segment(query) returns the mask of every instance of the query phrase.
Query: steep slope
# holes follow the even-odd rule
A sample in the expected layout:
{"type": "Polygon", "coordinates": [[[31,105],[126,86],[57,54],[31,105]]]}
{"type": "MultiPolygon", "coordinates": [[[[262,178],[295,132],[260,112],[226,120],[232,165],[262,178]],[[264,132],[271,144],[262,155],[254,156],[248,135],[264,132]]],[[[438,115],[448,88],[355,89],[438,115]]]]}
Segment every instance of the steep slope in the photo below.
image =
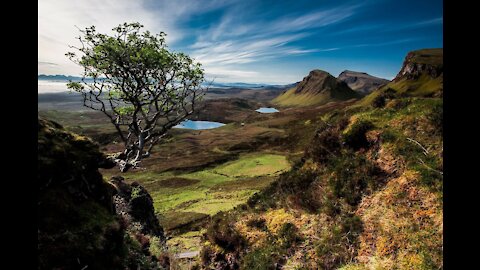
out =
{"type": "Polygon", "coordinates": [[[366,73],[346,70],[339,74],[338,79],[344,82],[353,90],[364,95],[368,94],[373,91],[386,84],[391,81],[373,76],[366,73]]]}
{"type": "MultiPolygon", "coordinates": [[[[305,150],[303,158],[269,187],[256,195],[245,205],[238,207],[233,211],[216,215],[210,224],[205,235],[205,246],[201,254],[204,266],[219,269],[331,269],[356,270],[379,269],[443,269],[443,101],[441,97],[431,96],[403,96],[393,93],[382,107],[367,106],[334,110],[318,116],[323,122],[317,126],[316,134],[305,150]]],[[[417,77],[408,78],[410,83],[417,83],[425,75],[422,71],[417,77]]]]}
{"type": "Polygon", "coordinates": [[[322,105],[332,101],[341,101],[359,97],[360,95],[351,89],[343,82],[337,79],[327,72],[320,70],[313,70],[296,86],[288,90],[277,97],[272,102],[280,106],[303,106],[322,105]]]}
{"type": "Polygon", "coordinates": [[[151,198],[143,188],[136,186],[113,184],[107,183],[98,171],[98,167],[109,168],[114,166],[99,152],[98,147],[87,138],[68,132],[56,123],[43,119],[38,119],[38,214],[38,269],[156,269],[160,267],[157,257],[161,257],[160,251],[164,249],[164,239],[163,232],[154,214],[151,198]],[[125,206],[123,213],[118,200],[123,199],[125,206]],[[126,214],[117,216],[116,212],[126,214]]]}
{"type": "Polygon", "coordinates": [[[423,49],[410,52],[406,56],[401,69],[393,81],[368,95],[361,102],[362,105],[369,105],[378,102],[383,105],[383,99],[388,98],[393,94],[398,96],[425,97],[432,97],[430,96],[441,97],[443,94],[443,48],[437,48],[435,49],[423,49]]]}

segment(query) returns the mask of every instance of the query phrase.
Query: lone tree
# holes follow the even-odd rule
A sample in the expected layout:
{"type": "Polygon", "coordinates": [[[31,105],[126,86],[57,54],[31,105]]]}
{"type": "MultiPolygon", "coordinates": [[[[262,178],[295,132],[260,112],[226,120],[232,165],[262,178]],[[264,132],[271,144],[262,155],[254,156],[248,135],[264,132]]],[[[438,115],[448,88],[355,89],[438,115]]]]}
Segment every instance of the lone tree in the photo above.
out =
{"type": "Polygon", "coordinates": [[[147,31],[141,32],[143,25],[136,23],[124,23],[113,29],[114,35],[99,34],[93,26],[80,30],[81,34],[78,38],[81,47],[69,46],[77,52],[69,52],[65,55],[84,68],[81,82],[69,82],[67,86],[70,90],[80,93],[83,97],[83,105],[94,110],[100,111],[107,116],[115,128],[124,145],[124,151],[117,154],[113,157],[122,172],[137,166],[142,159],[149,156],[153,146],[172,128],[194,112],[206,90],[201,85],[204,80],[204,74],[200,64],[194,62],[188,55],[169,51],[165,42],[165,32],[154,35],[147,31]]]}

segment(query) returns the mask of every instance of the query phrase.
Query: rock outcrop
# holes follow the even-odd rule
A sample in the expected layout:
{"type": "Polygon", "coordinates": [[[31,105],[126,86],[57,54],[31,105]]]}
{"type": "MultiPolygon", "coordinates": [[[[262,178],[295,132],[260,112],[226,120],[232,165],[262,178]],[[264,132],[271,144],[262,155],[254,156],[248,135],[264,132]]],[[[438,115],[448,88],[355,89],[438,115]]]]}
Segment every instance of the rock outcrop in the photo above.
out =
{"type": "Polygon", "coordinates": [[[155,215],[153,203],[153,199],[143,186],[136,182],[129,184],[125,183],[124,178],[120,176],[116,176],[111,178],[110,183],[115,187],[116,191],[113,197],[115,208],[117,215],[121,216],[140,231],[143,234],[153,235],[159,237],[163,243],[165,239],[162,227],[160,225],[158,220],[155,215]]]}
{"type": "Polygon", "coordinates": [[[419,78],[423,74],[427,75],[434,79],[442,75],[443,75],[443,48],[439,48],[435,49],[425,49],[414,51],[409,52],[406,57],[404,61],[401,69],[394,80],[394,81],[398,81],[404,78],[410,79],[410,80],[419,78]]]}
{"type": "Polygon", "coordinates": [[[386,84],[390,81],[385,79],[384,79],[373,76],[363,72],[359,72],[346,70],[339,74],[338,79],[344,82],[353,90],[364,95],[368,94],[373,91],[386,84]]]}
{"type": "MultiPolygon", "coordinates": [[[[133,221],[129,222],[115,213],[119,211],[112,198],[125,191],[119,193],[115,186],[106,182],[98,171],[98,167],[109,168],[115,166],[98,150],[98,146],[89,139],[67,131],[57,123],[38,118],[38,203],[37,213],[38,227],[38,269],[159,269],[157,254],[150,254],[152,236],[164,240],[163,232],[153,213],[153,204],[150,196],[140,185],[132,185],[131,189],[136,196],[132,195],[128,202],[133,221]],[[143,238],[138,238],[132,229],[135,221],[139,223],[143,238]]],[[[162,248],[162,240],[156,244],[162,248]]]]}

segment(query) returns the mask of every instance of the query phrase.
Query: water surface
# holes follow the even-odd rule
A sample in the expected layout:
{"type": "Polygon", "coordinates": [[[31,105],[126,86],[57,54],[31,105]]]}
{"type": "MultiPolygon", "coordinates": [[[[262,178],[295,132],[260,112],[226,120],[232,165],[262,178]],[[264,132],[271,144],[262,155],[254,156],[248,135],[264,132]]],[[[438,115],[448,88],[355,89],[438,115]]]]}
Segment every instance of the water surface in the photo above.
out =
{"type": "Polygon", "coordinates": [[[200,130],[217,128],[225,125],[225,124],[217,122],[207,121],[200,121],[187,120],[173,127],[176,128],[189,129],[200,130]]]}
{"type": "Polygon", "coordinates": [[[260,108],[255,111],[262,113],[271,113],[280,112],[277,109],[269,107],[262,107],[260,108]]]}

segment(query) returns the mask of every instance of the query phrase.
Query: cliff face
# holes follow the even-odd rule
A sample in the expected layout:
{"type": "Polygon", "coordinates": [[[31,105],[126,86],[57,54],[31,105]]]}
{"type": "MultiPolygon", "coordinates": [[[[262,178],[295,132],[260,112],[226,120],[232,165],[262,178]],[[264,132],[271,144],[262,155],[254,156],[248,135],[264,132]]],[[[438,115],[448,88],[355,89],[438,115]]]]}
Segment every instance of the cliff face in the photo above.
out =
{"type": "Polygon", "coordinates": [[[131,220],[116,214],[119,206],[111,199],[119,193],[115,186],[104,181],[102,176],[98,171],[99,167],[110,168],[115,165],[109,162],[94,143],[87,138],[68,132],[56,123],[42,119],[38,119],[38,176],[37,180],[38,192],[38,259],[39,269],[138,269],[149,269],[158,266],[157,258],[149,252],[150,246],[138,239],[159,238],[157,245],[162,248],[163,232],[154,216],[151,198],[139,184],[134,187],[138,190],[134,199],[129,198],[131,220]],[[135,229],[137,223],[140,229],[135,229]]]}
{"type": "Polygon", "coordinates": [[[443,48],[438,49],[425,49],[409,52],[406,56],[401,69],[398,73],[394,80],[382,87],[366,96],[361,102],[362,105],[383,104],[385,99],[390,99],[395,96],[400,97],[443,97],[443,48]]]}
{"type": "Polygon", "coordinates": [[[390,81],[388,80],[372,76],[366,73],[346,70],[338,75],[338,79],[344,82],[353,90],[364,95],[365,95],[377,89],[383,85],[387,84],[390,81]]]}
{"type": "Polygon", "coordinates": [[[394,81],[398,81],[404,78],[411,79],[415,79],[419,78],[423,73],[429,76],[433,79],[443,75],[443,48],[438,49],[426,49],[409,52],[406,57],[404,61],[401,69],[394,80],[394,81]]]}

